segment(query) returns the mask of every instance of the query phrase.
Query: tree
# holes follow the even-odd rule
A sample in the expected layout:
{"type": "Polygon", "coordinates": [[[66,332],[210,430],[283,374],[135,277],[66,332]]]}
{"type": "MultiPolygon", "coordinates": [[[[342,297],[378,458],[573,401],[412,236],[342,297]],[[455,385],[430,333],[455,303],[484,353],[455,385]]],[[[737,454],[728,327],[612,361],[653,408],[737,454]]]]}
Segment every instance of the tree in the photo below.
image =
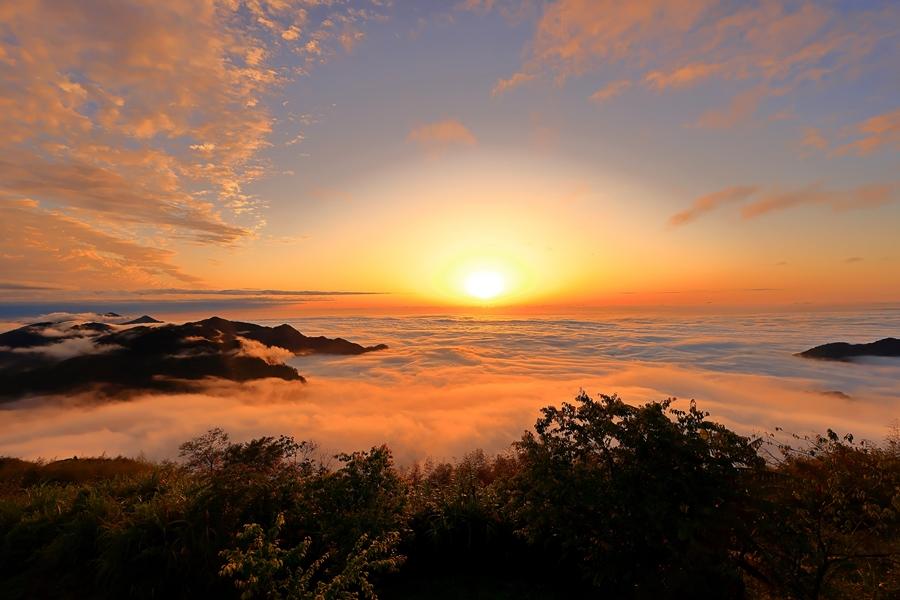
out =
{"type": "Polygon", "coordinates": [[[577,564],[594,585],[620,596],[647,596],[655,594],[738,595],[742,589],[740,572],[732,554],[739,546],[750,495],[748,474],[763,466],[756,452],[757,442],[738,435],[723,426],[706,420],[707,413],[699,411],[692,401],[687,412],[671,408],[673,399],[632,407],[615,396],[601,395],[597,401],[582,392],[573,404],[544,408],[533,433],[527,432],[516,446],[522,468],[511,484],[511,505],[521,533],[534,543],[557,550],[561,563],[577,564]]]}
{"type": "Polygon", "coordinates": [[[223,430],[217,427],[209,430],[204,434],[181,444],[179,448],[179,456],[185,459],[185,466],[192,471],[211,474],[221,467],[225,452],[229,446],[229,435],[223,430]]]}
{"type": "Polygon", "coordinates": [[[890,436],[885,448],[854,440],[852,435],[839,436],[831,429],[825,434],[802,439],[797,447],[787,444],[780,445],[781,456],[755,486],[760,499],[754,533],[754,547],[748,558],[756,568],[762,582],[779,597],[810,599],[827,598],[900,598],[900,454],[890,436]]]}
{"type": "Polygon", "coordinates": [[[261,598],[269,600],[349,600],[359,598],[376,599],[377,595],[369,578],[370,574],[395,570],[404,559],[395,552],[400,534],[391,533],[370,542],[368,536],[361,536],[345,560],[340,571],[334,575],[324,572],[327,555],[308,562],[306,557],[313,542],[308,537],[298,545],[288,550],[281,549],[278,538],[285,518],[279,513],[272,528],[266,531],[257,523],[245,525],[237,537],[238,547],[222,551],[221,555],[225,562],[219,574],[233,580],[242,600],[261,598]]]}

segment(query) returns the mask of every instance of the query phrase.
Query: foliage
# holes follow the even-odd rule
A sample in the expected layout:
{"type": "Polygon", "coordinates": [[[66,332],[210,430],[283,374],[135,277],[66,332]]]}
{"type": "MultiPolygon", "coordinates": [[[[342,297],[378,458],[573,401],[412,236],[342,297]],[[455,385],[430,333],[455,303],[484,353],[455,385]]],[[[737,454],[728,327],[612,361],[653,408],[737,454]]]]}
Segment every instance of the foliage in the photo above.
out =
{"type": "Polygon", "coordinates": [[[513,480],[510,499],[521,531],[531,542],[556,548],[563,563],[579,562],[582,572],[596,585],[615,591],[616,595],[701,594],[725,590],[731,595],[740,594],[741,575],[730,557],[742,529],[742,516],[750,497],[746,474],[762,466],[753,442],[707,420],[692,402],[687,412],[671,409],[671,400],[633,407],[614,396],[602,396],[596,401],[582,393],[573,404],[545,408],[532,433],[528,432],[516,446],[522,467],[513,480]]]}
{"type": "Polygon", "coordinates": [[[885,448],[854,442],[852,434],[840,437],[830,429],[827,434],[802,439],[799,447],[780,443],[776,468],[766,472],[756,483],[759,500],[753,550],[747,557],[759,574],[764,590],[795,598],[900,598],[900,447],[891,439],[885,448]]]}
{"type": "Polygon", "coordinates": [[[504,454],[489,457],[477,449],[457,461],[397,467],[387,446],[317,460],[315,445],[285,436],[234,442],[218,428],[181,445],[182,464],[113,458],[76,458],[46,463],[0,457],[0,596],[11,598],[375,598],[566,598],[603,597],[900,598],[900,437],[895,433],[881,446],[832,433],[793,440],[792,445],[747,439],[710,420],[693,405],[678,411],[671,400],[632,407],[613,395],[593,399],[582,393],[574,402],[544,409],[534,428],[504,454]]]}
{"type": "Polygon", "coordinates": [[[312,541],[308,538],[293,548],[284,551],[277,540],[284,523],[284,516],[279,514],[272,528],[265,532],[259,524],[246,524],[237,537],[239,547],[221,552],[225,562],[220,571],[221,576],[232,578],[242,600],[261,598],[272,600],[349,600],[361,597],[369,599],[377,598],[374,587],[369,580],[369,573],[394,570],[402,563],[402,558],[395,551],[400,536],[396,532],[370,542],[364,534],[356,543],[338,573],[330,576],[321,573],[326,561],[326,555],[305,565],[312,541]]]}

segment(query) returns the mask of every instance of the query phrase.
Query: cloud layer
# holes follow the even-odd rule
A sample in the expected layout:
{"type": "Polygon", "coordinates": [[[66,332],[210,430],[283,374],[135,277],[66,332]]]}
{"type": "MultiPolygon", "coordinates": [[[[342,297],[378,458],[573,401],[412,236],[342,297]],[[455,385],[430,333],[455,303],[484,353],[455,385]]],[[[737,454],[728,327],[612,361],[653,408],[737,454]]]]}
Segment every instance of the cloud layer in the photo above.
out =
{"type": "Polygon", "coordinates": [[[326,452],[360,448],[387,441],[404,461],[430,456],[458,456],[476,446],[499,452],[534,423],[541,406],[571,399],[582,388],[591,393],[616,391],[632,403],[669,397],[694,398],[717,419],[746,433],[780,427],[799,432],[832,428],[872,439],[882,439],[896,414],[898,363],[887,361],[858,364],[826,364],[794,357],[792,353],[828,340],[870,341],[900,326],[897,311],[872,311],[864,313],[681,317],[632,316],[590,320],[487,320],[435,317],[405,318],[311,318],[292,322],[307,334],[341,335],[365,342],[388,341],[391,350],[355,357],[298,357],[290,361],[309,379],[307,384],[266,380],[243,384],[212,382],[202,394],[140,395],[127,401],[92,407],[89,396],[21,403],[3,411],[4,430],[0,432],[0,453],[36,457],[146,452],[151,457],[174,456],[178,444],[212,426],[223,426],[238,438],[284,433],[319,441],[326,452]]]}

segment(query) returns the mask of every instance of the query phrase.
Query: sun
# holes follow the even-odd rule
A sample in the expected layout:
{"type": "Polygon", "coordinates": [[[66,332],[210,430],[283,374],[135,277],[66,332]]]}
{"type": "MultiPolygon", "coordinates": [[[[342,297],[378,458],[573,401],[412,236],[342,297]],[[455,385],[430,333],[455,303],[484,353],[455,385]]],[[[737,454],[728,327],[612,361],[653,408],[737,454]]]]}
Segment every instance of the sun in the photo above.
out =
{"type": "Polygon", "coordinates": [[[502,274],[496,271],[485,270],[473,271],[465,277],[464,286],[465,290],[470,296],[484,300],[489,300],[498,296],[503,293],[506,287],[506,281],[502,274]]]}

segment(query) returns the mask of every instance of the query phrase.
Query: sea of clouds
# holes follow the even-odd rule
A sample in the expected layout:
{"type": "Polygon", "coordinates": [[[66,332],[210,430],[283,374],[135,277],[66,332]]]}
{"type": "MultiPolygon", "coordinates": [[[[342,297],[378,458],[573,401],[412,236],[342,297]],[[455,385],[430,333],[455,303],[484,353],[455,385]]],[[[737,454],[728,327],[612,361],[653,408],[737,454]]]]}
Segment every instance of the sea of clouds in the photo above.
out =
{"type": "Polygon", "coordinates": [[[783,429],[802,434],[831,428],[876,441],[883,439],[900,416],[900,360],[886,359],[848,363],[826,362],[798,358],[793,353],[830,341],[866,342],[900,333],[900,311],[887,309],[855,312],[695,316],[683,315],[615,315],[585,318],[363,317],[314,317],[255,321],[268,326],[286,321],[308,335],[340,336],[362,344],[388,343],[389,350],[351,357],[298,356],[287,360],[309,379],[307,384],[270,380],[243,383],[211,381],[202,393],[160,395],[143,393],[104,403],[93,402],[88,393],[73,397],[33,398],[0,406],[0,455],[47,458],[106,454],[174,458],[180,442],[218,425],[237,439],[284,433],[318,442],[324,454],[388,443],[401,461],[457,457],[475,448],[502,452],[536,421],[540,407],[570,400],[579,392],[618,394],[631,403],[675,397],[682,408],[692,398],[716,420],[747,434],[783,429]]]}

